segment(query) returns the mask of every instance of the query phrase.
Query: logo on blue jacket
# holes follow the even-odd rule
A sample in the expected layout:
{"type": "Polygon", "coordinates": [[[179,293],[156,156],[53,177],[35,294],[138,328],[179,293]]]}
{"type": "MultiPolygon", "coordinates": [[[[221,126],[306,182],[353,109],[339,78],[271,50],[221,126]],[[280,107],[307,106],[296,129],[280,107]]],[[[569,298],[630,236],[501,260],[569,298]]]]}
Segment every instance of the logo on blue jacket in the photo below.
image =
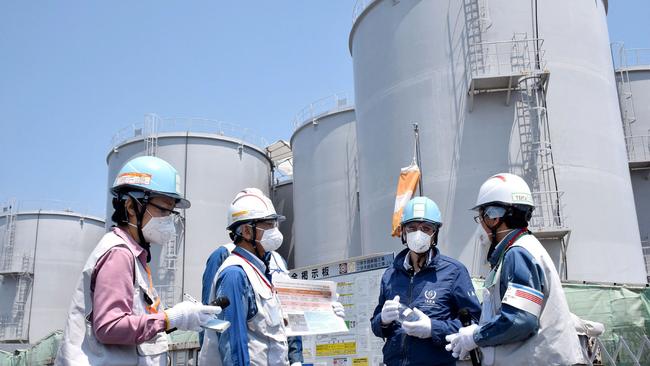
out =
{"type": "Polygon", "coordinates": [[[425,300],[425,304],[430,305],[435,305],[435,298],[437,294],[435,290],[428,290],[424,292],[425,300]]]}

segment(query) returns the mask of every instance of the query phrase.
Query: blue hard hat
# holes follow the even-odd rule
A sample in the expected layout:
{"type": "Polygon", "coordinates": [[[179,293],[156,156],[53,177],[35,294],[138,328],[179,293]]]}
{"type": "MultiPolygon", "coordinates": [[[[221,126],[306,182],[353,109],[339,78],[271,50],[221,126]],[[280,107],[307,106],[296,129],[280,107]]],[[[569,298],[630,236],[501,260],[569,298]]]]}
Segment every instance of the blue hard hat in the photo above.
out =
{"type": "Polygon", "coordinates": [[[408,202],[404,208],[402,216],[401,225],[405,224],[412,221],[426,221],[440,226],[442,225],[441,212],[437,204],[432,200],[426,197],[415,197],[408,202]]]}
{"type": "Polygon", "coordinates": [[[153,193],[155,195],[160,195],[170,197],[176,199],[176,207],[181,209],[190,207],[190,202],[184,198],[180,192],[180,177],[177,171],[174,167],[164,160],[153,156],[141,156],[128,161],[121,169],[117,175],[110,191],[115,195],[121,192],[132,192],[136,191],[153,193]]]}

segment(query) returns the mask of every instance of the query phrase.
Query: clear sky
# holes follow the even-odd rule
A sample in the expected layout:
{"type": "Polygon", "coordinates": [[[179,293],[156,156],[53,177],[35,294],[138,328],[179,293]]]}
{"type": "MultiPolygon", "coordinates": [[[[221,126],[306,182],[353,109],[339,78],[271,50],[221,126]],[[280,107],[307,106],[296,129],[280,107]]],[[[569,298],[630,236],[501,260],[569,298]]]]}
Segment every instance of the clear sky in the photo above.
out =
{"type": "MultiPolygon", "coordinates": [[[[73,207],[103,215],[107,178],[105,158],[114,132],[134,122],[141,122],[145,113],[154,112],[162,116],[192,116],[218,119],[254,129],[268,140],[289,139],[291,132],[290,121],[298,111],[313,100],[341,91],[353,94],[352,66],[347,44],[354,0],[212,1],[174,2],[144,1],[117,2],[4,0],[0,5],[0,202],[12,197],[19,200],[50,199],[74,202],[73,207]]],[[[650,48],[650,0],[610,0],[609,23],[611,41],[625,41],[628,47],[650,48]]]]}

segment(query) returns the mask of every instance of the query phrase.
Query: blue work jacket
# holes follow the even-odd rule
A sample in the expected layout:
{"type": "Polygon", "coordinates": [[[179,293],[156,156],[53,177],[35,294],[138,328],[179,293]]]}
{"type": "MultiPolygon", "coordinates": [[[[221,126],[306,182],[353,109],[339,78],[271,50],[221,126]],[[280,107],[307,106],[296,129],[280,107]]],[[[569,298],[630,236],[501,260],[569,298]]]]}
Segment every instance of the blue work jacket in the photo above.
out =
{"type": "Polygon", "coordinates": [[[371,319],[371,326],[374,334],[385,339],[385,344],[383,348],[384,362],[387,366],[402,365],[455,365],[455,360],[449,351],[445,351],[445,336],[457,332],[462,323],[457,319],[459,310],[466,307],[476,323],[480,317],[481,308],[468,272],[464,265],[454,259],[441,255],[437,248],[433,248],[433,257],[428,264],[417,273],[404,267],[404,262],[409,250],[405,249],[397,255],[392,266],[387,269],[382,278],[378,304],[371,319]],[[392,300],[396,295],[400,295],[400,302],[412,308],[417,307],[431,319],[431,338],[424,339],[408,336],[397,322],[382,327],[381,320],[381,311],[386,300],[392,300]]]}

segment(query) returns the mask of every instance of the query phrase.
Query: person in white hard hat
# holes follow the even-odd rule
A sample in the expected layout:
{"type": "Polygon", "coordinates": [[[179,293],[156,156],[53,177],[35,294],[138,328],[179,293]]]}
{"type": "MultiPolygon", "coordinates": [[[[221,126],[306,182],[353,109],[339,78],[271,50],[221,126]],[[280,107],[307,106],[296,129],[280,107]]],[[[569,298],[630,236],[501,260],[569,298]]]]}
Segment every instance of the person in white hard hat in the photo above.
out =
{"type": "Polygon", "coordinates": [[[483,245],[489,246],[488,259],[492,269],[485,281],[481,318],[478,325],[474,324],[461,328],[459,332],[447,336],[448,348],[454,356],[462,358],[475,348],[480,347],[483,365],[565,365],[588,364],[583,356],[568,306],[555,265],[542,245],[528,229],[534,206],[531,192],[526,182],[517,175],[502,173],[491,177],[481,186],[474,209],[479,213],[474,220],[480,224],[485,234],[481,240],[483,245]]]}
{"type": "MultiPolygon", "coordinates": [[[[235,247],[219,267],[210,289],[209,302],[223,296],[230,300],[230,305],[219,315],[220,319],[231,321],[231,326],[222,334],[206,329],[199,357],[199,365],[289,365],[289,346],[279,302],[274,289],[271,271],[273,267],[270,261],[274,260],[272,253],[281,246],[283,237],[278,228],[278,222],[285,218],[277,214],[271,200],[256,188],[247,188],[238,193],[230,205],[228,216],[228,228],[235,247]]],[[[332,303],[338,316],[344,316],[343,308],[340,303],[332,303]]],[[[292,365],[301,365],[301,360],[292,359],[292,365]]]]}

